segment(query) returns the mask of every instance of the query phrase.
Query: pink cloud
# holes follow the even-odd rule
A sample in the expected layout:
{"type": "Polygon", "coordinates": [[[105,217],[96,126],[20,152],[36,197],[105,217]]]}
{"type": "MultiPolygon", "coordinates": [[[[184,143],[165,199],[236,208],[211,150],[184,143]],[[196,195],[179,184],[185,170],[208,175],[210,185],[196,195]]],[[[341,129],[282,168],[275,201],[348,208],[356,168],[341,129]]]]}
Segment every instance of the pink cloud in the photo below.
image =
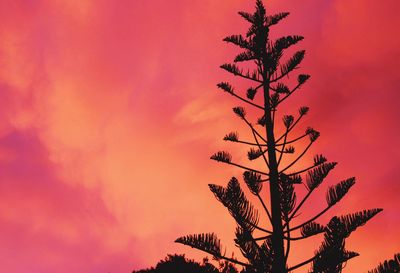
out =
{"type": "MultiPolygon", "coordinates": [[[[26,271],[25,263],[39,272],[84,271],[128,272],[132,269],[153,265],[167,253],[186,252],[198,258],[203,256],[173,243],[174,238],[187,233],[217,231],[232,250],[233,222],[207,189],[207,183],[224,184],[231,175],[241,175],[235,169],[221,168],[207,159],[215,150],[232,149],[238,159],[243,151],[221,142],[222,135],[240,126],[231,113],[231,107],[238,103],[216,90],[215,83],[230,78],[217,67],[230,60],[235,51],[220,40],[227,35],[240,32],[246,26],[235,13],[239,10],[250,10],[254,3],[211,1],[102,1],[4,1],[0,3],[0,13],[3,23],[0,29],[0,128],[1,197],[3,204],[0,216],[2,236],[6,246],[0,249],[10,272],[26,271]]],[[[304,104],[312,106],[310,116],[302,125],[313,125],[322,132],[321,142],[313,152],[324,152],[330,159],[340,161],[340,166],[330,182],[356,175],[360,182],[337,213],[370,206],[381,206],[387,209],[351,243],[365,255],[347,266],[349,270],[366,269],[392,254],[393,238],[399,239],[392,227],[400,222],[395,213],[400,204],[382,196],[392,196],[396,190],[396,163],[399,157],[396,146],[398,106],[398,77],[395,73],[399,55],[396,31],[397,19],[394,13],[399,4],[393,0],[384,5],[366,1],[362,6],[354,1],[325,1],[307,0],[300,3],[270,2],[272,11],[289,10],[293,15],[275,31],[280,34],[300,33],[307,38],[302,45],[308,51],[302,72],[312,74],[312,81],[287,106],[296,108],[304,104]],[[378,233],[383,227],[388,235],[377,242],[378,233]]]]}

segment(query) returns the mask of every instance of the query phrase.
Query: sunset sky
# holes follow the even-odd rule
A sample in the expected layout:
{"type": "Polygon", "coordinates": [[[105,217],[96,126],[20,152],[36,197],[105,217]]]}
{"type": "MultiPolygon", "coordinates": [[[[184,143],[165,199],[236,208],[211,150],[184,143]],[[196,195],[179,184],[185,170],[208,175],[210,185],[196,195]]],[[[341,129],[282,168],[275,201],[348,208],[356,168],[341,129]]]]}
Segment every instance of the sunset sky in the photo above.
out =
{"type": "MultiPolygon", "coordinates": [[[[121,273],[151,266],[170,253],[182,253],[199,260],[206,255],[173,242],[177,237],[191,233],[216,232],[227,247],[227,253],[240,254],[233,246],[234,222],[206,186],[210,183],[225,185],[233,174],[241,178],[241,171],[209,160],[211,153],[225,149],[240,158],[246,157],[235,145],[224,143],[221,138],[230,131],[244,128],[230,110],[239,103],[216,88],[216,82],[233,79],[219,68],[220,64],[231,61],[237,51],[221,41],[226,35],[243,32],[248,25],[236,13],[241,10],[253,11],[253,0],[0,0],[0,262],[2,272],[17,273],[28,272],[47,273],[88,272],[121,273]]],[[[356,175],[357,183],[346,198],[320,222],[326,222],[330,217],[369,208],[380,207],[385,210],[355,233],[347,243],[347,248],[362,254],[347,264],[346,273],[364,272],[400,250],[400,200],[400,147],[398,143],[400,108],[400,15],[400,1],[346,0],[265,1],[269,12],[290,11],[290,17],[275,28],[274,35],[300,34],[306,39],[295,48],[308,50],[300,72],[312,75],[311,81],[288,102],[287,112],[295,113],[301,105],[310,105],[310,113],[300,126],[312,126],[321,132],[321,138],[309,154],[322,153],[339,164],[326,181],[330,185],[356,175]]],[[[294,247],[293,262],[310,257],[320,241],[320,237],[313,241],[294,247]]],[[[325,187],[321,187],[307,205],[311,211],[324,208],[325,187]]]]}

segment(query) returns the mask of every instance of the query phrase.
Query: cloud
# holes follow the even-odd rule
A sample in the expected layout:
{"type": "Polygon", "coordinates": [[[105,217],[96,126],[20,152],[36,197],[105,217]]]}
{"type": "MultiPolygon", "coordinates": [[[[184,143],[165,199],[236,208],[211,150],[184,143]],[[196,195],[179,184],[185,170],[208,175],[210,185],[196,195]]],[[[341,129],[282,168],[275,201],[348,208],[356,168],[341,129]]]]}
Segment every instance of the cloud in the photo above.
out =
{"type": "MultiPolygon", "coordinates": [[[[252,8],[252,2],[244,6],[243,1],[230,1],[229,5],[220,1],[102,1],[16,1],[0,3],[0,14],[5,27],[0,28],[0,133],[1,195],[3,204],[0,216],[2,237],[8,246],[2,249],[8,260],[8,271],[21,272],[23,263],[40,272],[68,271],[106,271],[125,272],[130,269],[153,265],[168,252],[191,251],[172,243],[175,238],[187,233],[217,231],[232,250],[233,222],[207,189],[207,183],[225,184],[231,175],[241,176],[240,172],[208,161],[210,154],[223,148],[232,149],[237,157],[243,151],[221,141],[222,135],[236,129],[245,130],[231,114],[231,108],[238,103],[215,87],[218,81],[231,80],[240,91],[244,84],[222,72],[217,66],[230,60],[236,51],[220,41],[226,35],[236,33],[245,26],[235,12],[252,8]]],[[[311,106],[311,113],[302,125],[313,125],[323,133],[315,153],[320,151],[341,163],[332,180],[354,175],[359,176],[360,186],[352,192],[353,196],[339,211],[369,204],[380,205],[383,197],[370,192],[386,194],[379,185],[387,180],[388,188],[394,188],[393,173],[399,155],[395,148],[388,149],[387,143],[396,143],[398,107],[398,77],[395,72],[399,54],[395,27],[397,18],[393,13],[398,2],[389,0],[386,6],[368,1],[361,6],[354,1],[320,1],[310,0],[300,3],[271,2],[271,11],[289,10],[292,14],[275,33],[300,33],[307,38],[302,45],[308,50],[303,72],[313,75],[310,84],[290,101],[287,110],[305,104],[311,106]]],[[[389,221],[378,219],[368,231],[375,232],[389,221]]],[[[366,267],[372,255],[360,259],[357,265],[366,267]]],[[[396,208],[398,203],[386,200],[385,207],[396,208]]],[[[389,250],[376,256],[379,260],[389,255],[389,250]]],[[[389,211],[391,224],[397,221],[389,211]]],[[[365,248],[372,245],[363,241],[361,245],[365,248]]]]}
{"type": "Polygon", "coordinates": [[[93,268],[113,270],[130,270],[126,263],[122,264],[122,260],[134,262],[133,249],[133,238],[126,238],[124,243],[117,245],[113,242],[114,237],[118,241],[118,221],[104,205],[104,201],[97,190],[87,188],[81,185],[69,185],[59,178],[57,172],[58,167],[49,160],[49,155],[34,130],[12,131],[0,139],[0,149],[3,155],[0,165],[0,183],[1,193],[0,218],[2,229],[1,235],[2,241],[1,255],[3,259],[2,269],[11,272],[21,272],[27,269],[43,272],[69,272],[73,270],[93,270],[93,268]]]}

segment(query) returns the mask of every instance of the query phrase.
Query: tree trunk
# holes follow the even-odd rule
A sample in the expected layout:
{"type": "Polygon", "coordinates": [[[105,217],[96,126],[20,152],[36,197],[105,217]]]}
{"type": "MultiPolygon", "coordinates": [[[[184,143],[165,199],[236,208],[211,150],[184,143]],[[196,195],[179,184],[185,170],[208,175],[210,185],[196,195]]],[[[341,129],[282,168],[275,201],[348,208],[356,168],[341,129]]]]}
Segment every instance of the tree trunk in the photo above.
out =
{"type": "Polygon", "coordinates": [[[272,122],[271,111],[271,107],[269,97],[269,79],[264,78],[264,96],[265,116],[266,126],[267,142],[268,152],[269,168],[270,170],[269,175],[271,206],[271,214],[273,231],[272,238],[272,243],[274,254],[274,261],[272,267],[272,273],[287,273],[284,250],[283,229],[281,217],[281,212],[279,188],[278,173],[278,166],[276,157],[275,148],[274,126],[272,122]]]}

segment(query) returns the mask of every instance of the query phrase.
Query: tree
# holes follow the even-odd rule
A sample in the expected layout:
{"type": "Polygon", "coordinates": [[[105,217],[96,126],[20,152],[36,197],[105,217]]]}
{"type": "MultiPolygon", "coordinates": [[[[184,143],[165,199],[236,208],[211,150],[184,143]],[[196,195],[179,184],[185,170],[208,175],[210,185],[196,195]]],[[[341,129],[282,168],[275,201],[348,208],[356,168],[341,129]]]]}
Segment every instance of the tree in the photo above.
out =
{"type": "Polygon", "coordinates": [[[287,79],[294,75],[304,58],[306,51],[300,50],[284,60],[284,54],[288,49],[303,40],[302,36],[293,35],[271,40],[269,34],[271,28],[290,14],[285,12],[269,16],[261,0],[256,0],[255,13],[238,12],[250,25],[246,35],[233,35],[226,37],[224,41],[239,47],[244,51],[237,55],[232,63],[222,64],[221,68],[234,75],[252,83],[246,92],[237,92],[229,82],[221,82],[216,86],[258,112],[259,117],[256,124],[252,123],[243,106],[234,107],[233,112],[249,127],[253,140],[241,140],[236,132],[227,133],[224,140],[249,146],[248,159],[262,161],[265,169],[249,167],[233,161],[231,155],[225,151],[218,152],[211,156],[212,160],[237,167],[244,170],[243,179],[249,190],[259,202],[271,224],[271,228],[259,226],[259,212],[246,196],[237,178],[232,177],[226,187],[210,184],[210,189],[218,200],[225,206],[237,223],[235,243],[247,261],[242,261],[233,257],[228,257],[223,254],[220,241],[214,233],[209,233],[180,237],[175,241],[211,254],[217,259],[222,259],[243,266],[245,272],[263,272],[281,273],[293,271],[310,263],[310,272],[341,272],[345,262],[359,254],[345,249],[345,241],[351,233],[382,211],[382,209],[370,209],[342,216],[335,216],[325,226],[315,221],[341,200],[355,183],[355,177],[346,179],[329,188],[326,194],[326,207],[310,219],[302,223],[295,223],[296,217],[315,189],[319,187],[337,163],[328,161],[323,155],[316,155],[312,164],[302,169],[297,168],[300,161],[319,137],[319,132],[309,127],[299,136],[293,134],[303,117],[308,113],[309,107],[299,107],[297,116],[282,115],[283,131],[281,135],[277,134],[279,127],[276,121],[280,107],[292,94],[300,90],[310,77],[306,74],[298,74],[296,83],[287,79]],[[294,241],[303,240],[318,234],[323,234],[323,241],[313,257],[296,265],[288,265],[288,257],[290,253],[290,244],[294,241]],[[298,201],[298,188],[301,184],[305,186],[307,193],[298,201]],[[239,68],[238,63],[249,62],[250,69],[239,68]],[[304,141],[308,142],[300,152],[296,151],[304,141]],[[269,189],[269,196],[262,193],[265,188],[269,189]],[[261,232],[262,236],[255,235],[261,232]]]}
{"type": "Polygon", "coordinates": [[[379,265],[379,266],[371,271],[368,272],[371,273],[385,273],[400,272],[400,254],[396,254],[394,257],[394,259],[388,260],[387,260],[379,265]]]}
{"type": "Polygon", "coordinates": [[[208,259],[204,259],[202,264],[188,259],[183,255],[173,254],[175,255],[168,255],[165,259],[158,262],[155,268],[145,269],[146,270],[133,271],[133,273],[192,273],[190,272],[197,273],[238,273],[237,269],[229,262],[220,262],[219,268],[208,262],[208,259]]]}

